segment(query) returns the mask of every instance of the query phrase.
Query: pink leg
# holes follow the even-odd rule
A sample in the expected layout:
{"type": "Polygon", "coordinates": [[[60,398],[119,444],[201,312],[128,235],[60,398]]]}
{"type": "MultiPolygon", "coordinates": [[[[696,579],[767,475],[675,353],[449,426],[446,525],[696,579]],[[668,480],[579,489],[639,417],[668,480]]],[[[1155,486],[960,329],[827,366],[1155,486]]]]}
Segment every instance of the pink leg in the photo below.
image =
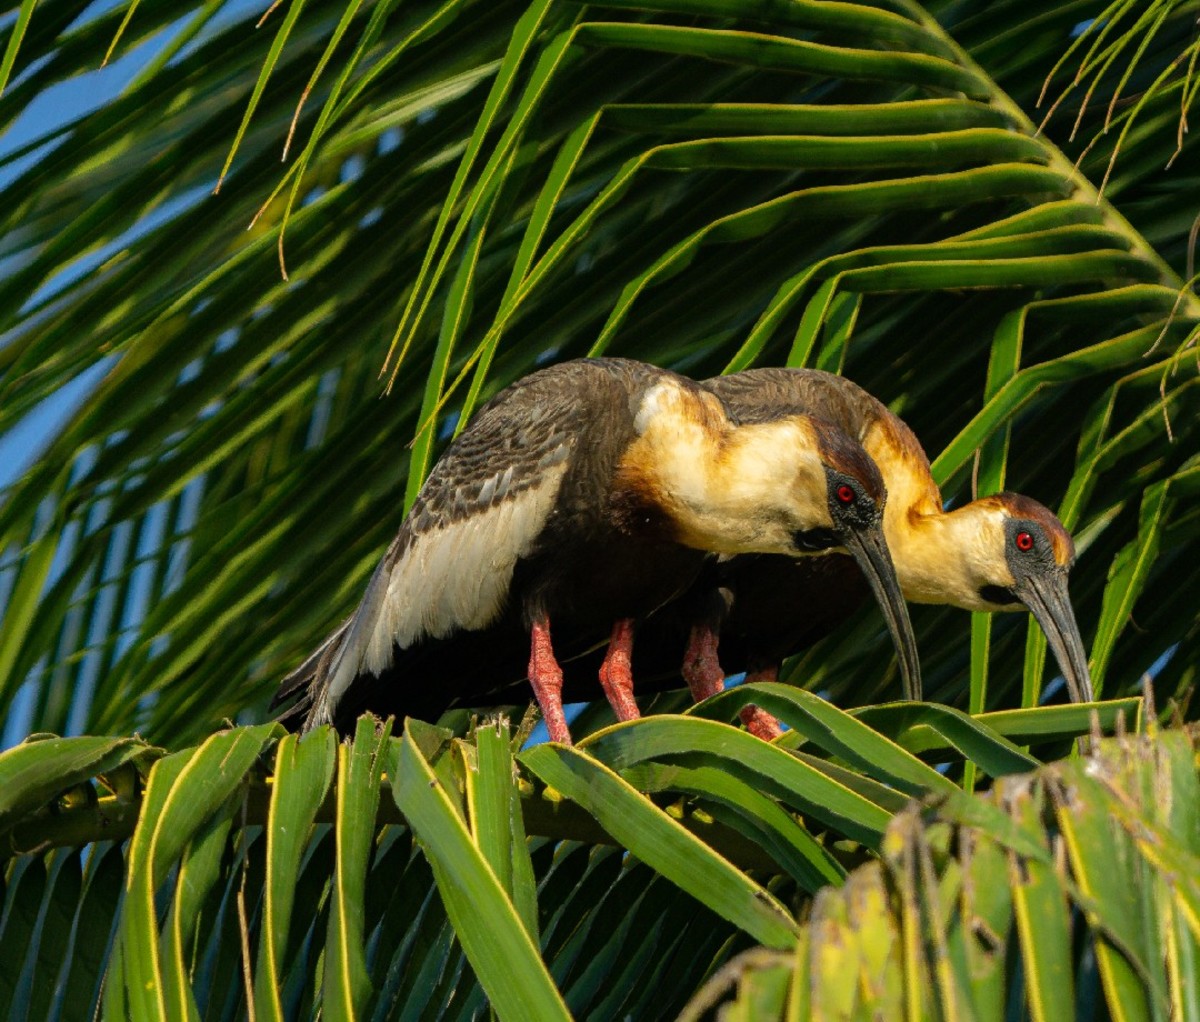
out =
{"type": "Polygon", "coordinates": [[[682,667],[682,674],[690,689],[695,701],[699,702],[723,690],[724,674],[718,659],[718,634],[709,626],[695,626],[691,629],[682,667]]]}
{"type": "MultiPolygon", "coordinates": [[[[747,705],[740,712],[740,718],[749,732],[766,741],[770,741],[782,734],[782,729],[777,719],[766,711],[755,705],[747,705]]],[[[778,666],[746,674],[745,682],[749,683],[766,681],[773,682],[778,680],[778,666]]]]}
{"type": "Polygon", "coordinates": [[[631,664],[633,637],[633,619],[621,619],[614,624],[607,653],[599,672],[599,678],[607,698],[616,714],[618,720],[625,721],[640,718],[640,713],[633,695],[633,682],[631,664]]]}
{"type": "MultiPolygon", "coordinates": [[[[695,700],[699,702],[724,690],[724,674],[717,655],[718,635],[708,626],[695,626],[691,631],[682,669],[683,676],[687,682],[695,700]]],[[[769,741],[781,734],[782,730],[777,719],[757,706],[749,705],[741,710],[739,716],[749,731],[761,739],[769,741]]],[[[777,681],[778,668],[770,668],[747,676],[746,681],[777,681]]]]}
{"type": "Polygon", "coordinates": [[[563,709],[562,696],[563,674],[553,652],[548,621],[535,621],[531,630],[531,653],[528,671],[528,676],[548,730],[550,740],[569,746],[572,742],[563,709]]]}

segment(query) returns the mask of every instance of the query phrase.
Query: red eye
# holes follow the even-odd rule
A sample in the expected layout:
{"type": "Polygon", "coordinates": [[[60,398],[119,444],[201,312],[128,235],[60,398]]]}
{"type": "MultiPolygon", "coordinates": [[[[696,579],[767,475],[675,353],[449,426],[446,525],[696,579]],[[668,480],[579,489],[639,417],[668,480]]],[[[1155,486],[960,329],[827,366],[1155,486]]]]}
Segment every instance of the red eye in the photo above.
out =
{"type": "Polygon", "coordinates": [[[1028,552],[1034,547],[1034,541],[1032,535],[1028,532],[1023,531],[1018,533],[1015,538],[1015,543],[1018,549],[1023,552],[1028,552]]]}
{"type": "Polygon", "coordinates": [[[838,487],[836,493],[837,497],[840,502],[847,505],[851,503],[855,500],[856,494],[853,488],[845,483],[838,487]]]}

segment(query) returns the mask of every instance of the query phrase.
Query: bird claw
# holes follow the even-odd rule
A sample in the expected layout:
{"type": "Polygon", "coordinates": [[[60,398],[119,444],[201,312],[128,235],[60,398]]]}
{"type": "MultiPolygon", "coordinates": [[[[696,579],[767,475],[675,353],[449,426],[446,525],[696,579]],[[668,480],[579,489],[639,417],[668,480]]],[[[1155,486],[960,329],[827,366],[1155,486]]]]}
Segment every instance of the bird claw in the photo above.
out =
{"type": "Polygon", "coordinates": [[[771,742],[782,734],[783,729],[776,717],[759,707],[752,704],[741,709],[739,716],[749,732],[764,741],[771,742]]]}

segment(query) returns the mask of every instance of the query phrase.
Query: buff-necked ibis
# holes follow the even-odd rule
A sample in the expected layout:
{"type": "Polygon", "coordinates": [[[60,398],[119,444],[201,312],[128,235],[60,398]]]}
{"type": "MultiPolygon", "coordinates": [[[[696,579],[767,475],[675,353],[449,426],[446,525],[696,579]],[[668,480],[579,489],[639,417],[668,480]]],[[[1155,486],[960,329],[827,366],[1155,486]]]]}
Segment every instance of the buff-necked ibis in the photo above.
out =
{"type": "MultiPolygon", "coordinates": [[[[901,587],[909,602],[951,605],[973,611],[1031,611],[1044,631],[1074,701],[1090,701],[1092,694],[1086,655],[1068,594],[1068,574],[1075,557],[1072,538],[1052,511],[1028,497],[1008,492],[984,497],[947,512],[924,450],[908,426],[866,391],[843,377],[808,369],[763,368],[712,379],[703,385],[723,399],[735,419],[762,421],[764,416],[804,411],[821,416],[861,443],[881,470],[888,492],[883,526],[901,587]]],[[[732,674],[744,670],[759,680],[774,678],[781,660],[820,639],[856,610],[868,592],[863,580],[849,559],[833,555],[797,562],[770,556],[740,556],[716,565],[697,584],[702,592],[717,587],[731,595],[721,630],[721,666],[732,674]]],[[[719,669],[694,654],[707,651],[712,623],[693,613],[691,686],[698,697],[712,693],[719,669]]],[[[657,656],[663,670],[681,642],[678,619],[665,614],[650,626],[659,632],[647,636],[646,647],[668,651],[657,656]]],[[[690,606],[704,603],[693,594],[690,606]]]]}
{"type": "Polygon", "coordinates": [[[562,709],[560,661],[610,642],[598,678],[619,719],[635,717],[630,658],[634,623],[682,593],[695,580],[710,552],[729,555],[752,551],[799,556],[846,543],[888,609],[907,670],[916,673],[915,643],[882,533],[884,486],[872,459],[839,430],[806,413],[734,422],[718,395],[674,373],[623,358],[569,361],[540,370],[508,387],[481,409],[436,463],[354,613],[281,683],[276,703],[296,700],[289,719],[306,727],[329,722],[345,730],[362,710],[434,719],[451,705],[486,706],[491,692],[527,675],[553,741],[571,741],[562,709]]]}

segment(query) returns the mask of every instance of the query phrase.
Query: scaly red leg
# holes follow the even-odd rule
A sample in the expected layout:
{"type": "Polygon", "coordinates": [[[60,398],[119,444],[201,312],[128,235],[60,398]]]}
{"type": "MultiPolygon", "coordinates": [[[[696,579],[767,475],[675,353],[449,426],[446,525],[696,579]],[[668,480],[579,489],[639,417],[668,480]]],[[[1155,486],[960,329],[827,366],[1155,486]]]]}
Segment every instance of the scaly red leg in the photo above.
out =
{"type": "MultiPolygon", "coordinates": [[[[747,705],[740,712],[739,716],[749,732],[765,741],[771,741],[782,733],[781,725],[773,715],[755,705],[747,705]]],[[[778,666],[746,674],[745,683],[770,681],[778,681],[778,666]]]]}
{"type": "Polygon", "coordinates": [[[717,653],[718,645],[718,636],[715,630],[706,625],[697,625],[691,629],[681,671],[697,703],[722,691],[724,684],[724,673],[720,665],[717,653]]]}
{"type": "Polygon", "coordinates": [[[563,673],[553,653],[548,620],[533,622],[531,633],[531,653],[528,671],[528,676],[548,730],[550,740],[569,746],[572,742],[563,709],[562,694],[563,673]]]}
{"type": "MultiPolygon", "coordinates": [[[[717,652],[719,639],[717,632],[709,626],[700,625],[692,628],[682,667],[682,673],[697,703],[718,693],[724,689],[724,672],[720,665],[717,652]]],[[[782,730],[777,719],[757,706],[749,705],[741,710],[739,716],[750,732],[761,739],[769,741],[781,734],[782,730]]],[[[777,668],[770,668],[747,676],[746,681],[777,681],[777,668]]]]}
{"type": "Polygon", "coordinates": [[[633,682],[631,664],[633,637],[633,619],[621,619],[614,624],[607,653],[599,672],[600,683],[619,721],[625,721],[640,718],[640,713],[633,695],[633,682]]]}

